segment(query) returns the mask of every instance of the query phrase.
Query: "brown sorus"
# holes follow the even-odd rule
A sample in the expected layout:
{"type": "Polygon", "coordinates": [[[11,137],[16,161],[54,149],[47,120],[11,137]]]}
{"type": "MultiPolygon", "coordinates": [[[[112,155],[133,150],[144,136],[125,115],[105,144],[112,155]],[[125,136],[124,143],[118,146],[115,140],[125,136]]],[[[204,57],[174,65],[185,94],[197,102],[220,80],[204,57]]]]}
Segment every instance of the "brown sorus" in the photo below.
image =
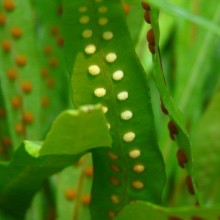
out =
{"type": "Polygon", "coordinates": [[[29,112],[25,112],[23,115],[23,122],[27,124],[31,124],[34,120],[34,118],[33,114],[29,112]]]}
{"type": "Polygon", "coordinates": [[[186,155],[183,151],[182,149],[178,149],[176,156],[177,156],[178,163],[180,166],[180,167],[184,168],[186,163],[188,162],[188,159],[186,155]]]}
{"type": "Polygon", "coordinates": [[[6,17],[5,14],[1,13],[0,14],[0,26],[1,26],[5,25],[6,21],[6,17]]]}
{"type": "Polygon", "coordinates": [[[22,36],[22,32],[21,28],[17,27],[15,27],[11,29],[11,35],[15,38],[20,38],[22,36]]]}
{"type": "Polygon", "coordinates": [[[26,93],[30,93],[32,90],[32,83],[28,81],[25,81],[23,82],[21,87],[23,92],[26,93]]]}
{"type": "Polygon", "coordinates": [[[148,11],[150,11],[150,5],[147,3],[143,1],[141,2],[143,9],[144,9],[148,11]]]}
{"type": "Polygon", "coordinates": [[[5,9],[5,10],[9,11],[13,11],[15,7],[15,4],[13,0],[5,0],[3,1],[3,5],[5,9]]]}
{"type": "Polygon", "coordinates": [[[150,13],[150,12],[146,10],[144,14],[144,18],[147,23],[150,24],[151,24],[150,13]]]}
{"type": "Polygon", "coordinates": [[[192,178],[189,176],[187,176],[185,180],[185,182],[187,186],[187,188],[190,194],[194,195],[195,193],[192,181],[192,178]]]}
{"type": "Polygon", "coordinates": [[[66,189],[65,196],[67,200],[71,200],[75,199],[77,194],[75,190],[72,189],[68,189],[67,191],[66,189]]]}
{"type": "Polygon", "coordinates": [[[3,40],[2,43],[2,49],[6,52],[10,52],[11,50],[11,44],[9,40],[3,40]]]}
{"type": "Polygon", "coordinates": [[[27,60],[26,56],[22,55],[18,55],[16,58],[16,64],[21,67],[26,65],[27,61],[27,60]]]}
{"type": "Polygon", "coordinates": [[[147,33],[147,39],[150,44],[155,45],[155,41],[153,29],[150,29],[147,33]]]}
{"type": "Polygon", "coordinates": [[[17,74],[16,70],[15,70],[11,68],[11,69],[8,70],[7,73],[8,78],[13,81],[17,78],[17,74]]]}
{"type": "Polygon", "coordinates": [[[88,166],[85,170],[85,172],[86,176],[91,177],[93,176],[93,167],[92,166],[88,166]]]}
{"type": "Polygon", "coordinates": [[[175,124],[173,120],[170,120],[168,124],[168,128],[170,132],[170,136],[171,134],[172,136],[176,134],[178,134],[178,129],[175,124]]]}
{"type": "Polygon", "coordinates": [[[149,43],[148,46],[149,49],[152,54],[155,54],[155,45],[153,45],[149,43]]]}

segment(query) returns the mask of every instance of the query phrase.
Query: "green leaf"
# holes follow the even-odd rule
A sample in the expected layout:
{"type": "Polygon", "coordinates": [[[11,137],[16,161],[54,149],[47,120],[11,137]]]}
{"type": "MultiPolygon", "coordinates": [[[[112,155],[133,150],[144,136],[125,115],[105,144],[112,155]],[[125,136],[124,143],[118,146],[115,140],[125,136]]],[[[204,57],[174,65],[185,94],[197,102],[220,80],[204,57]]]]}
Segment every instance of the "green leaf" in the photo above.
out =
{"type": "Polygon", "coordinates": [[[84,151],[96,147],[95,145],[91,146],[90,144],[95,144],[98,146],[110,146],[111,142],[102,112],[98,106],[92,108],[91,106],[87,107],[87,106],[78,111],[67,111],[63,113],[55,120],[54,125],[46,138],[45,143],[26,141],[21,145],[15,153],[11,162],[0,164],[0,207],[18,218],[23,217],[24,213],[29,206],[33,196],[40,188],[46,178],[77,161],[84,151]],[[91,122],[91,118],[94,118],[96,125],[94,126],[84,126],[91,122]],[[101,139],[96,139],[92,140],[98,130],[101,139]],[[38,156],[40,151],[42,154],[51,154],[44,156],[38,156]],[[56,133],[61,132],[63,136],[63,139],[56,133]],[[72,144],[69,146],[65,146],[65,144],[72,144]],[[53,137],[57,141],[53,142],[53,137]],[[76,134],[80,134],[80,136],[76,136],[76,134]],[[64,147],[64,150],[59,149],[64,147]],[[61,153],[65,154],[67,155],[61,155],[61,153]],[[50,155],[52,154],[58,154],[56,155],[50,155]],[[80,146],[82,147],[80,151],[80,146]]]}
{"type": "Polygon", "coordinates": [[[129,36],[123,8],[120,0],[112,1],[71,1],[66,0],[64,3],[64,30],[68,71],[71,76],[73,92],[73,101],[76,106],[87,104],[101,103],[106,114],[106,118],[109,124],[110,132],[113,140],[112,149],[96,149],[92,151],[94,168],[94,178],[92,192],[92,200],[91,209],[92,219],[108,219],[116,214],[131,200],[145,200],[160,203],[165,180],[164,163],[157,144],[150,96],[145,73],[135,53],[132,41],[129,36]],[[93,47],[86,47],[91,44],[93,47]],[[97,65],[94,69],[92,65],[97,65]]]}
{"type": "Polygon", "coordinates": [[[154,205],[150,203],[138,202],[133,202],[126,206],[115,220],[146,220],[146,216],[148,220],[156,220],[154,219],[163,220],[186,220],[199,219],[203,220],[218,219],[220,214],[218,205],[214,207],[208,208],[189,207],[177,208],[166,208],[159,206],[154,205]]]}
{"type": "MultiPolygon", "coordinates": [[[[192,163],[191,148],[191,144],[187,133],[182,115],[176,106],[170,94],[165,81],[161,60],[159,46],[160,31],[159,30],[158,17],[159,11],[155,7],[151,7],[150,13],[152,29],[154,34],[155,44],[154,46],[155,50],[155,54],[152,55],[154,64],[153,76],[158,90],[160,94],[162,102],[168,112],[169,116],[173,122],[172,124],[175,128],[176,132],[174,134],[170,128],[170,136],[177,142],[179,149],[183,152],[185,159],[184,158],[185,163],[181,165],[187,170],[190,181],[188,178],[188,186],[191,186],[187,188],[193,188],[193,190],[189,190],[193,195],[195,192],[196,200],[199,201],[199,197],[197,188],[195,182],[193,172],[192,163]]],[[[180,160],[182,159],[178,158],[180,162],[180,160]]]]}
{"type": "Polygon", "coordinates": [[[104,147],[111,146],[111,139],[106,125],[105,118],[102,112],[100,105],[94,107],[92,106],[85,106],[78,109],[80,110],[68,110],[61,113],[56,119],[53,123],[51,129],[48,133],[42,147],[40,151],[40,155],[57,154],[75,154],[83,152],[95,147],[104,147]]]}

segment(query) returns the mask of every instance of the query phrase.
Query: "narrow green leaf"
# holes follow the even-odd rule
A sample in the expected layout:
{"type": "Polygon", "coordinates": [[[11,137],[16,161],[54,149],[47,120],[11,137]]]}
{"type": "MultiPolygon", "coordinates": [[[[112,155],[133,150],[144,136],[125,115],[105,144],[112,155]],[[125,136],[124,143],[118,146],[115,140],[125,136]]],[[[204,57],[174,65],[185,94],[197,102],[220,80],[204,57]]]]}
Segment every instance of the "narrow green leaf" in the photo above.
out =
{"type": "Polygon", "coordinates": [[[96,149],[92,151],[94,167],[94,178],[92,190],[92,200],[91,209],[92,219],[108,219],[114,216],[131,200],[145,200],[160,203],[165,180],[164,163],[156,141],[155,129],[150,97],[145,73],[135,53],[132,41],[129,36],[123,8],[120,0],[110,1],[99,1],[91,0],[71,1],[66,0],[64,3],[64,29],[68,70],[71,75],[73,92],[73,101],[76,106],[87,104],[101,103],[107,119],[113,141],[112,149],[96,149]]]}
{"type": "Polygon", "coordinates": [[[195,220],[199,219],[204,220],[210,220],[219,219],[220,212],[219,210],[219,206],[217,206],[210,208],[196,208],[192,207],[174,208],[166,208],[159,206],[154,205],[150,203],[138,202],[133,202],[125,207],[116,219],[117,220],[146,220],[146,216],[148,220],[157,220],[155,219],[162,220],[190,220],[195,219],[195,220]]]}
{"type": "MultiPolygon", "coordinates": [[[[161,60],[159,46],[159,42],[160,34],[158,20],[159,11],[155,7],[151,7],[150,15],[151,19],[151,23],[155,41],[155,45],[154,46],[155,50],[155,54],[153,54],[154,69],[153,74],[154,80],[161,97],[161,99],[174,125],[177,129],[177,130],[174,134],[171,127],[170,131],[170,135],[177,143],[179,148],[186,158],[183,160],[185,161],[182,167],[185,167],[188,173],[188,183],[189,188],[194,190],[189,190],[193,195],[195,192],[196,200],[199,201],[199,197],[197,188],[195,182],[193,172],[192,164],[191,145],[185,126],[182,116],[180,112],[173,101],[173,100],[166,85],[161,60]]],[[[177,157],[180,161],[182,158],[177,157]]]]}

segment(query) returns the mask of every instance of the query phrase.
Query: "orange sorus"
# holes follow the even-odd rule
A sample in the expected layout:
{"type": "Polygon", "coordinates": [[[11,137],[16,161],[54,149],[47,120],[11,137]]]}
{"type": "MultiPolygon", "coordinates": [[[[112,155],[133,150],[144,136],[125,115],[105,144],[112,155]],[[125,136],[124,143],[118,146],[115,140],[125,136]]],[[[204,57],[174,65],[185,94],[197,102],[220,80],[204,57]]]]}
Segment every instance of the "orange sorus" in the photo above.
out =
{"type": "Polygon", "coordinates": [[[18,123],[15,125],[15,129],[18,135],[19,133],[20,135],[24,134],[24,125],[22,123],[18,123]]]}
{"type": "Polygon", "coordinates": [[[3,118],[4,117],[6,113],[5,112],[5,108],[4,110],[1,106],[0,109],[0,118],[3,118]]]}
{"type": "Polygon", "coordinates": [[[49,103],[49,97],[46,96],[42,98],[41,101],[41,106],[45,108],[46,107],[48,107],[49,103]]]}
{"type": "Polygon", "coordinates": [[[72,189],[68,189],[67,191],[66,189],[65,196],[67,200],[71,200],[75,199],[77,194],[76,191],[77,190],[72,189]]]}
{"type": "Polygon", "coordinates": [[[0,14],[0,26],[5,25],[6,21],[6,17],[5,14],[1,13],[0,14]]]}
{"type": "Polygon", "coordinates": [[[49,72],[47,68],[42,68],[41,71],[41,75],[44,79],[45,78],[49,75],[49,72]]]}
{"type": "Polygon", "coordinates": [[[15,27],[11,29],[11,35],[15,38],[20,38],[22,36],[22,32],[21,28],[17,27],[15,27]]]}
{"type": "Polygon", "coordinates": [[[126,15],[129,14],[130,10],[130,5],[126,3],[123,3],[123,8],[125,12],[126,15]]]}
{"type": "Polygon", "coordinates": [[[23,92],[28,93],[30,93],[32,90],[32,83],[28,81],[24,81],[26,82],[23,82],[21,87],[23,92]]]}
{"type": "Polygon", "coordinates": [[[3,5],[5,9],[5,10],[10,11],[14,10],[15,6],[15,4],[13,0],[4,0],[3,5]]]}
{"type": "Polygon", "coordinates": [[[34,120],[34,118],[33,114],[29,112],[25,112],[23,115],[23,122],[27,124],[31,124],[34,120]]]}
{"type": "Polygon", "coordinates": [[[10,147],[12,143],[10,138],[8,137],[3,137],[2,142],[3,146],[8,147],[10,147]]]}
{"type": "Polygon", "coordinates": [[[19,66],[25,66],[27,62],[27,60],[26,56],[22,55],[18,55],[16,58],[16,64],[19,66]]]}
{"type": "Polygon", "coordinates": [[[57,67],[58,63],[58,59],[56,57],[52,57],[49,61],[49,65],[54,68],[57,67]]]}
{"type": "Polygon", "coordinates": [[[16,96],[11,99],[11,103],[14,109],[15,107],[16,109],[21,107],[22,103],[21,97],[17,96],[16,96]]]}
{"type": "Polygon", "coordinates": [[[85,170],[85,174],[89,177],[92,177],[93,175],[93,167],[92,166],[88,166],[85,170]]]}
{"type": "Polygon", "coordinates": [[[11,44],[9,40],[3,40],[2,43],[2,48],[5,52],[9,52],[11,49],[11,44]]]}
{"type": "Polygon", "coordinates": [[[15,70],[11,68],[11,69],[8,70],[7,73],[8,78],[13,81],[17,78],[17,74],[16,70],[15,70]]]}
{"type": "Polygon", "coordinates": [[[45,45],[43,50],[46,55],[47,55],[51,54],[52,50],[52,47],[50,45],[46,45],[46,47],[45,45]]]}
{"type": "Polygon", "coordinates": [[[91,196],[89,195],[85,195],[84,197],[83,195],[82,202],[84,205],[89,205],[91,201],[91,196]]]}

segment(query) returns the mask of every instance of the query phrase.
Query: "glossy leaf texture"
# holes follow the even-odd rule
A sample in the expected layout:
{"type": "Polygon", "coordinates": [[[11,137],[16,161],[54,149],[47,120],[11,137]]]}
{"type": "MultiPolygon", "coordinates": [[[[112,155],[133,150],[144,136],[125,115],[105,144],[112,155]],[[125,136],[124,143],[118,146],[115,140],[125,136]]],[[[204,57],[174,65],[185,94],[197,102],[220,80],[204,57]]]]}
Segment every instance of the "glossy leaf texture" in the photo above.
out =
{"type": "Polygon", "coordinates": [[[162,111],[170,117],[170,120],[168,126],[169,131],[171,139],[176,141],[179,149],[177,152],[177,157],[178,163],[181,167],[186,169],[188,174],[185,178],[186,185],[188,190],[190,194],[194,195],[195,193],[196,202],[199,202],[199,196],[197,188],[194,177],[193,169],[192,164],[191,145],[186,128],[184,122],[183,117],[179,110],[176,106],[174,102],[166,85],[160,54],[159,43],[160,33],[159,29],[158,18],[159,12],[157,8],[151,6],[150,9],[151,29],[153,36],[154,43],[153,48],[154,46],[154,51],[152,55],[154,66],[153,74],[154,80],[160,95],[161,101],[162,111]]]}
{"type": "Polygon", "coordinates": [[[94,1],[64,1],[64,34],[66,46],[67,64],[69,72],[71,76],[73,92],[73,101],[76,106],[92,103],[101,103],[103,107],[113,141],[112,150],[98,149],[92,151],[94,168],[94,178],[92,190],[92,198],[91,209],[92,219],[107,219],[115,217],[120,210],[131,200],[145,200],[160,203],[165,180],[164,164],[161,154],[157,145],[150,96],[145,73],[134,51],[133,44],[130,38],[125,19],[124,11],[120,1],[94,1]]]}
{"type": "Polygon", "coordinates": [[[25,212],[29,206],[33,196],[40,188],[46,178],[77,161],[84,151],[97,147],[89,145],[90,144],[97,144],[97,146],[103,146],[101,145],[110,146],[111,144],[109,135],[105,124],[105,120],[101,111],[100,108],[92,109],[90,105],[90,111],[86,113],[81,110],[76,114],[77,110],[72,112],[68,111],[64,112],[54,123],[55,125],[51,130],[44,143],[27,141],[24,142],[15,153],[11,162],[4,163],[2,162],[0,166],[0,173],[1,177],[0,184],[0,207],[13,215],[18,219],[23,217],[25,212]],[[104,134],[100,140],[99,144],[97,141],[88,143],[87,138],[91,140],[94,136],[94,131],[96,134],[98,125],[101,129],[98,131],[104,134]],[[78,133],[78,129],[82,129],[88,136],[81,135],[81,139],[75,137],[73,132],[71,136],[65,136],[68,130],[72,130],[78,133]],[[96,127],[82,127],[85,122],[85,118],[89,119],[92,115],[96,123],[96,127]],[[71,147],[67,148],[64,153],[67,155],[61,154],[60,149],[61,145],[62,140],[63,144],[67,144],[71,143],[71,147]],[[63,140],[58,137],[58,141],[57,138],[57,130],[63,134],[63,140]],[[81,151],[79,149],[80,143],[84,143],[87,142],[81,151]],[[38,156],[41,151],[46,154],[51,153],[50,155],[42,156],[38,156]],[[70,127],[70,121],[78,121],[77,125],[73,123],[70,127]],[[57,144],[52,143],[52,138],[56,138],[57,144]],[[70,116],[66,122],[66,115],[70,116]],[[47,150],[43,148],[50,148],[47,150]],[[66,142],[67,138],[69,142],[66,142]]]}
{"type": "Polygon", "coordinates": [[[117,220],[127,220],[125,219],[134,220],[146,220],[146,216],[147,216],[147,220],[153,220],[157,219],[164,220],[214,220],[220,219],[219,218],[220,213],[218,205],[211,208],[195,208],[191,207],[175,208],[167,208],[159,206],[154,205],[150,203],[138,202],[133,202],[125,207],[124,209],[119,215],[116,219],[117,220]]]}
{"type": "Polygon", "coordinates": [[[212,205],[220,202],[219,179],[220,159],[219,161],[220,141],[220,131],[219,127],[220,115],[220,92],[218,91],[215,95],[210,102],[199,123],[198,128],[193,141],[193,152],[195,156],[195,174],[198,181],[198,186],[200,190],[202,201],[207,205],[212,205]]]}

